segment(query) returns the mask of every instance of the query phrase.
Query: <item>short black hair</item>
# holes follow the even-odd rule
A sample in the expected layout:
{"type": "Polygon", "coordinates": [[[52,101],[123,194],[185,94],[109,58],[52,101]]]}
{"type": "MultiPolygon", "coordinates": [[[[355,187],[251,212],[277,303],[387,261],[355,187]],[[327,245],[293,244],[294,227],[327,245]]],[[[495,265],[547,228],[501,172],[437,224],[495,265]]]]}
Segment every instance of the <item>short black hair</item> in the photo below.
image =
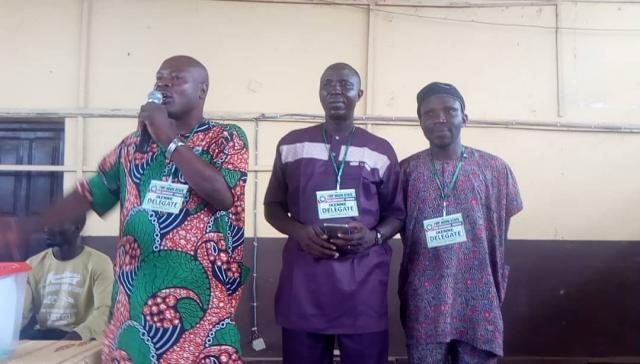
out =
{"type": "Polygon", "coordinates": [[[332,64],[326,68],[322,75],[324,76],[324,75],[329,69],[336,68],[345,68],[349,70],[355,74],[361,85],[362,82],[361,77],[358,71],[352,66],[346,63],[342,62],[338,62],[332,64]]]}

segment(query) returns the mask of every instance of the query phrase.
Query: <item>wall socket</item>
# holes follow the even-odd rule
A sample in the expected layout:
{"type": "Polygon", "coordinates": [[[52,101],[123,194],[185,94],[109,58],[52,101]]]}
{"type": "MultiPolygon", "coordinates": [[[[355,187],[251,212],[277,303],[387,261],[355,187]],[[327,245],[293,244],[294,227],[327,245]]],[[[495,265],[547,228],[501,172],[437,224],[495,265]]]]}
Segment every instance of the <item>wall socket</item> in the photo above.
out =
{"type": "Polygon", "coordinates": [[[252,340],[251,345],[254,351],[260,351],[266,349],[266,345],[264,339],[261,337],[257,337],[252,340]]]}

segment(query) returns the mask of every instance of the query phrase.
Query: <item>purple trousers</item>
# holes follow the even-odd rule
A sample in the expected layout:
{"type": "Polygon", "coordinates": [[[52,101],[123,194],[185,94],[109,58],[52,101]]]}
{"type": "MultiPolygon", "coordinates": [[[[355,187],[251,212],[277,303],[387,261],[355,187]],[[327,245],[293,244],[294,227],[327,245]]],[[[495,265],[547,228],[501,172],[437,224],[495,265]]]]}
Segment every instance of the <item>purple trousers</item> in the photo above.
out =
{"type": "Polygon", "coordinates": [[[283,364],[332,364],[334,344],[337,340],[341,364],[388,364],[388,330],[378,332],[361,334],[340,334],[334,335],[312,333],[282,328],[283,364]]]}

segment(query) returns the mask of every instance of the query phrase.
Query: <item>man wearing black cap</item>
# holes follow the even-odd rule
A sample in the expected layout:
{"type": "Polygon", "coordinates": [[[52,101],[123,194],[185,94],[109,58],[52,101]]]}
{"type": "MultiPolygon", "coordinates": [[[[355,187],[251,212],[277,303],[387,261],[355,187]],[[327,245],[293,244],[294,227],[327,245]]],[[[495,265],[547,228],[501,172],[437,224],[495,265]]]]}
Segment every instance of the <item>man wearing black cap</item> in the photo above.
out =
{"type": "Polygon", "coordinates": [[[478,363],[494,363],[503,353],[503,323],[500,308],[504,298],[509,268],[504,263],[504,246],[507,236],[510,218],[523,209],[516,181],[508,165],[501,159],[488,153],[462,145],[460,134],[468,119],[462,95],[453,85],[435,82],[424,87],[417,95],[417,112],[421,127],[430,147],[409,157],[401,162],[401,178],[406,206],[406,219],[402,237],[404,248],[399,290],[401,305],[401,316],[407,339],[408,354],[411,363],[478,363]]]}

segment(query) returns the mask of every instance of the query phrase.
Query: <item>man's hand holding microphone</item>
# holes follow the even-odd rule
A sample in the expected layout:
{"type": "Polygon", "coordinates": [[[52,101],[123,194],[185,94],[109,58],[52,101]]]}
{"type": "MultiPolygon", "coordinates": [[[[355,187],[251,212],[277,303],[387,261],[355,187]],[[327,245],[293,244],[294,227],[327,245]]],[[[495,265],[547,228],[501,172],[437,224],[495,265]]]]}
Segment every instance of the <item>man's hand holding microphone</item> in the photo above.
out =
{"type": "Polygon", "coordinates": [[[138,152],[147,153],[149,144],[153,140],[157,143],[166,148],[179,133],[175,121],[168,117],[167,109],[163,103],[165,97],[159,90],[153,90],[148,94],[147,103],[141,106],[138,118],[138,128],[141,132],[138,148],[138,152]]]}

